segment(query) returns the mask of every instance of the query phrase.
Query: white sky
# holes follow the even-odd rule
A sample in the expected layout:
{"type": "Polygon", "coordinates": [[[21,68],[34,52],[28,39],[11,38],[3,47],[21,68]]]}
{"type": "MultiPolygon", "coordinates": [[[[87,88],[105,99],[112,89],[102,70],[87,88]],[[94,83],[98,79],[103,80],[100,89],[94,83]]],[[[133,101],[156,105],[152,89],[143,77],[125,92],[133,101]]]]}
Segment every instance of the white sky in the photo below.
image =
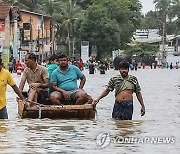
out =
{"type": "Polygon", "coordinates": [[[145,14],[149,11],[152,10],[154,11],[155,9],[155,5],[153,3],[154,0],[140,0],[140,1],[142,4],[143,8],[142,9],[142,13],[145,14]]]}

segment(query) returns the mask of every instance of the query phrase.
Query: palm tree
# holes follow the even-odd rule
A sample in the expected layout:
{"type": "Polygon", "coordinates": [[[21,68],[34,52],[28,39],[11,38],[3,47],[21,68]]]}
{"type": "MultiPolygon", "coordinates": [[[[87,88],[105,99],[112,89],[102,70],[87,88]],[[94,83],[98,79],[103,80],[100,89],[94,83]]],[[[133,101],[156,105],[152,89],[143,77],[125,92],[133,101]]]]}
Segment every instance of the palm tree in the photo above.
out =
{"type": "Polygon", "coordinates": [[[20,4],[19,5],[20,8],[23,9],[28,10],[26,11],[37,12],[39,13],[40,10],[41,12],[42,8],[42,5],[41,4],[45,1],[39,0],[18,0],[20,4]]]}
{"type": "Polygon", "coordinates": [[[166,20],[168,16],[171,11],[170,12],[171,6],[171,0],[154,0],[155,7],[158,12],[159,12],[160,17],[164,23],[165,21],[166,23],[166,20]]]}
{"type": "Polygon", "coordinates": [[[72,57],[73,55],[74,57],[74,51],[75,39],[76,39],[74,35],[74,23],[76,19],[77,21],[80,12],[82,9],[76,5],[76,2],[72,2],[72,0],[68,0],[70,1],[66,3],[65,2],[61,11],[62,18],[62,22],[61,27],[66,35],[67,38],[66,38],[68,45],[68,56],[72,57]],[[71,54],[72,52],[72,56],[71,54]]]}
{"type": "Polygon", "coordinates": [[[179,12],[180,8],[180,0],[172,0],[172,10],[174,11],[178,18],[180,18],[180,10],[179,12]]]}
{"type": "Polygon", "coordinates": [[[61,10],[62,6],[61,8],[62,4],[61,5],[62,1],[45,0],[44,0],[43,5],[42,3],[43,8],[43,12],[46,14],[51,16],[52,17],[51,20],[51,27],[52,33],[49,33],[52,35],[50,36],[53,47],[53,50],[51,47],[51,53],[54,52],[54,49],[57,38],[56,39],[57,35],[56,36],[57,32],[56,29],[62,24],[58,23],[62,20],[59,18],[61,18],[59,10],[61,10]]]}
{"type": "MultiPolygon", "coordinates": [[[[2,0],[2,2],[9,2],[12,6],[19,5],[19,1],[17,0],[2,0]]],[[[0,0],[0,2],[1,2],[1,1],[0,0]]]]}

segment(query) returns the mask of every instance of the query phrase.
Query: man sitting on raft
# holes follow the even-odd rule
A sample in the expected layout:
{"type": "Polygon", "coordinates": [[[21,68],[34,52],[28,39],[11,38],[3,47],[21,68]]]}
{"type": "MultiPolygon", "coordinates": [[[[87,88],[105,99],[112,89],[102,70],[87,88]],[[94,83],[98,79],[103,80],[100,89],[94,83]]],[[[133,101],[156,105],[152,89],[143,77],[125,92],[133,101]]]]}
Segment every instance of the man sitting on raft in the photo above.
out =
{"type": "Polygon", "coordinates": [[[36,55],[33,53],[27,53],[25,57],[25,63],[27,67],[25,69],[23,73],[19,87],[20,91],[22,92],[26,81],[27,81],[29,86],[28,97],[28,101],[30,102],[34,102],[43,103],[43,102],[47,97],[48,99],[49,93],[49,78],[47,69],[43,66],[37,64],[37,62],[36,55]]]}
{"type": "Polygon", "coordinates": [[[68,65],[68,58],[66,55],[62,54],[60,55],[59,56],[59,67],[55,70],[53,72],[51,78],[51,82],[54,92],[51,93],[49,98],[52,104],[56,105],[65,104],[68,102],[68,103],[78,105],[85,104],[87,101],[87,94],[83,89],[84,86],[86,81],[86,77],[85,76],[80,70],[77,66],[72,65],[68,65]],[[77,80],[80,79],[80,83],[78,88],[77,80]]]}

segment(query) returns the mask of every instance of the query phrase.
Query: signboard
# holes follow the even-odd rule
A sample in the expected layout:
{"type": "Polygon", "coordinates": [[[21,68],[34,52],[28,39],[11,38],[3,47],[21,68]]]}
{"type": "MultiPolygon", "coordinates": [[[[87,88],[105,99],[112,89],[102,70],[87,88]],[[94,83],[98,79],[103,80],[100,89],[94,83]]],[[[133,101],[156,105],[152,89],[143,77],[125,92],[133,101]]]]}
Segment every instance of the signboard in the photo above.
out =
{"type": "Polygon", "coordinates": [[[20,51],[20,61],[23,61],[25,57],[25,56],[27,53],[27,51],[20,51]]]}
{"type": "Polygon", "coordinates": [[[81,59],[85,62],[89,60],[89,41],[82,41],[81,44],[81,59]]]}
{"type": "Polygon", "coordinates": [[[157,29],[137,29],[135,33],[135,38],[155,38],[159,37],[159,30],[157,29]]]}
{"type": "Polygon", "coordinates": [[[2,53],[3,64],[7,70],[8,67],[9,59],[9,48],[7,47],[3,47],[3,55],[2,53]]]}
{"type": "Polygon", "coordinates": [[[27,43],[29,44],[29,51],[31,52],[35,52],[35,44],[36,43],[32,42],[27,43]]]}

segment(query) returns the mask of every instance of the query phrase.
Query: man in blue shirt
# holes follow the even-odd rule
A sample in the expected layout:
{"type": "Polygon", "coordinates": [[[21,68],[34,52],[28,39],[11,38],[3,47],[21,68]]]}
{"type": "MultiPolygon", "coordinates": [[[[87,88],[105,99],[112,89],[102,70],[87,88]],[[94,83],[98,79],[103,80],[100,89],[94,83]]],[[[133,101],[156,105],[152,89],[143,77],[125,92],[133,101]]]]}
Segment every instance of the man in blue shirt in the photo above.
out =
{"type": "Polygon", "coordinates": [[[68,65],[68,58],[66,55],[62,54],[59,57],[59,67],[53,71],[51,78],[51,81],[54,92],[51,93],[49,98],[52,103],[53,104],[57,105],[64,104],[64,102],[69,101],[76,105],[80,105],[86,103],[87,99],[87,94],[83,89],[84,86],[86,81],[86,78],[79,68],[73,65],[68,65]],[[77,80],[80,79],[80,83],[78,88],[77,80]]]}

